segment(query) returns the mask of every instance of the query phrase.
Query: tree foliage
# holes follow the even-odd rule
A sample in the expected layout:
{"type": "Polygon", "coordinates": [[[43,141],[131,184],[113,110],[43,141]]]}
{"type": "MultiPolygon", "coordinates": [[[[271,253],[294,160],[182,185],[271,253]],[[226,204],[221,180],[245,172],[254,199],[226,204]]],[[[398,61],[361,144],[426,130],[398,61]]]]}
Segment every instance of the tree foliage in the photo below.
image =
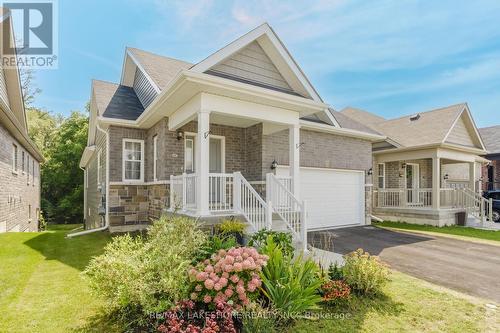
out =
{"type": "Polygon", "coordinates": [[[87,141],[88,119],[86,115],[75,111],[58,126],[52,136],[44,152],[46,155],[46,162],[42,167],[42,209],[50,222],[61,223],[73,223],[82,221],[83,217],[83,172],[79,167],[79,162],[87,141]]]}

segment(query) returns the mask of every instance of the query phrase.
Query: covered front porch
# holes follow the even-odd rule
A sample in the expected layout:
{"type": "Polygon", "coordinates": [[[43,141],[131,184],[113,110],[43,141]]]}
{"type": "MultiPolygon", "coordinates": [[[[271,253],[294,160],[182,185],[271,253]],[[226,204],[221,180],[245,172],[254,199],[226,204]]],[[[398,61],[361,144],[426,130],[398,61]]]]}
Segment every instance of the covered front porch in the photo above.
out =
{"type": "Polygon", "coordinates": [[[466,212],[468,217],[473,217],[483,221],[487,220],[491,212],[491,202],[482,198],[479,192],[481,159],[476,155],[444,148],[432,148],[434,149],[413,150],[391,153],[375,154],[374,191],[374,214],[385,219],[400,220],[412,223],[442,225],[455,224],[456,212],[466,212]]]}

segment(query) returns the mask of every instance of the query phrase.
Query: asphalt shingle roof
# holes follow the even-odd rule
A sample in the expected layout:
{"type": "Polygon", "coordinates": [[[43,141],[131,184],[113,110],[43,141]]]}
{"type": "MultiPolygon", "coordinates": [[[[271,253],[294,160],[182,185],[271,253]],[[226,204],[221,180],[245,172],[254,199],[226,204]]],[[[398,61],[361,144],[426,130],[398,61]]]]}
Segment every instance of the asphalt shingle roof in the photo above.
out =
{"type": "Polygon", "coordinates": [[[467,105],[464,103],[454,105],[425,112],[419,112],[419,120],[411,121],[409,115],[393,119],[387,120],[365,111],[352,108],[342,110],[341,113],[353,119],[363,123],[365,125],[395,141],[399,144],[405,147],[417,146],[441,143],[445,138],[457,118],[467,105]]]}
{"type": "Polygon", "coordinates": [[[490,154],[500,154],[500,125],[489,127],[484,128],[480,128],[479,131],[487,150],[490,154]]]}
{"type": "Polygon", "coordinates": [[[160,90],[163,90],[179,71],[191,68],[194,64],[180,60],[159,55],[135,48],[129,48],[127,48],[132,54],[134,58],[138,61],[160,90]]]}
{"type": "Polygon", "coordinates": [[[141,115],[144,109],[136,94],[133,89],[133,88],[113,83],[97,80],[93,80],[93,91],[99,115],[110,118],[116,118],[130,120],[135,120],[141,115]]]}

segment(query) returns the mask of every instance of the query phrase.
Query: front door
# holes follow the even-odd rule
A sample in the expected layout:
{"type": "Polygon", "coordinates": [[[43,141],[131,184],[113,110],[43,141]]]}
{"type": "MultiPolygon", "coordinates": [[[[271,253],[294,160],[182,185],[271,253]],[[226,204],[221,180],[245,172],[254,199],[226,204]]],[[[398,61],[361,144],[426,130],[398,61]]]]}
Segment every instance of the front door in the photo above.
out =
{"type": "Polygon", "coordinates": [[[415,204],[419,202],[419,191],[420,183],[419,164],[412,164],[408,163],[406,167],[406,178],[407,200],[409,204],[415,204]]]}

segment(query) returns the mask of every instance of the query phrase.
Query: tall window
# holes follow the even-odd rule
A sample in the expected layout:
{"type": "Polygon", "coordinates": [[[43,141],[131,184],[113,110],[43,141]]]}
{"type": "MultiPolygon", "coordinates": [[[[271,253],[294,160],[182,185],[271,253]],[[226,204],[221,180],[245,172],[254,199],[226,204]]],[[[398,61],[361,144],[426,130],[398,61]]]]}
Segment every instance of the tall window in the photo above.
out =
{"type": "Polygon", "coordinates": [[[32,158],[32,186],[35,186],[35,162],[32,158]]]}
{"type": "Polygon", "coordinates": [[[158,138],[156,134],[153,138],[153,180],[156,181],[157,179],[157,167],[158,149],[157,145],[158,143],[158,138]]]}
{"type": "Polygon", "coordinates": [[[13,148],[12,153],[13,157],[12,164],[12,171],[15,173],[17,173],[18,167],[18,148],[16,144],[13,144],[13,148]]]}
{"type": "Polygon", "coordinates": [[[186,137],[185,142],[185,171],[186,173],[190,173],[194,172],[194,137],[186,137]]]}
{"type": "MultiPolygon", "coordinates": [[[[27,181],[27,185],[29,185],[30,177],[30,172],[29,155],[27,155],[26,167],[27,181]]],[[[23,156],[23,172],[25,171],[24,162],[24,153],[23,156]]]]}
{"type": "Polygon", "coordinates": [[[379,163],[378,166],[378,188],[385,188],[385,164],[383,163],[379,163]]]}
{"type": "Polygon", "coordinates": [[[22,151],[22,171],[24,174],[25,170],[25,153],[26,152],[22,151]]]}
{"type": "Polygon", "coordinates": [[[129,181],[144,181],[144,160],[143,156],[144,144],[144,140],[123,139],[123,179],[129,181]]]}
{"type": "Polygon", "coordinates": [[[102,152],[101,148],[98,152],[97,159],[97,184],[100,184],[101,180],[101,158],[102,152]]]}

